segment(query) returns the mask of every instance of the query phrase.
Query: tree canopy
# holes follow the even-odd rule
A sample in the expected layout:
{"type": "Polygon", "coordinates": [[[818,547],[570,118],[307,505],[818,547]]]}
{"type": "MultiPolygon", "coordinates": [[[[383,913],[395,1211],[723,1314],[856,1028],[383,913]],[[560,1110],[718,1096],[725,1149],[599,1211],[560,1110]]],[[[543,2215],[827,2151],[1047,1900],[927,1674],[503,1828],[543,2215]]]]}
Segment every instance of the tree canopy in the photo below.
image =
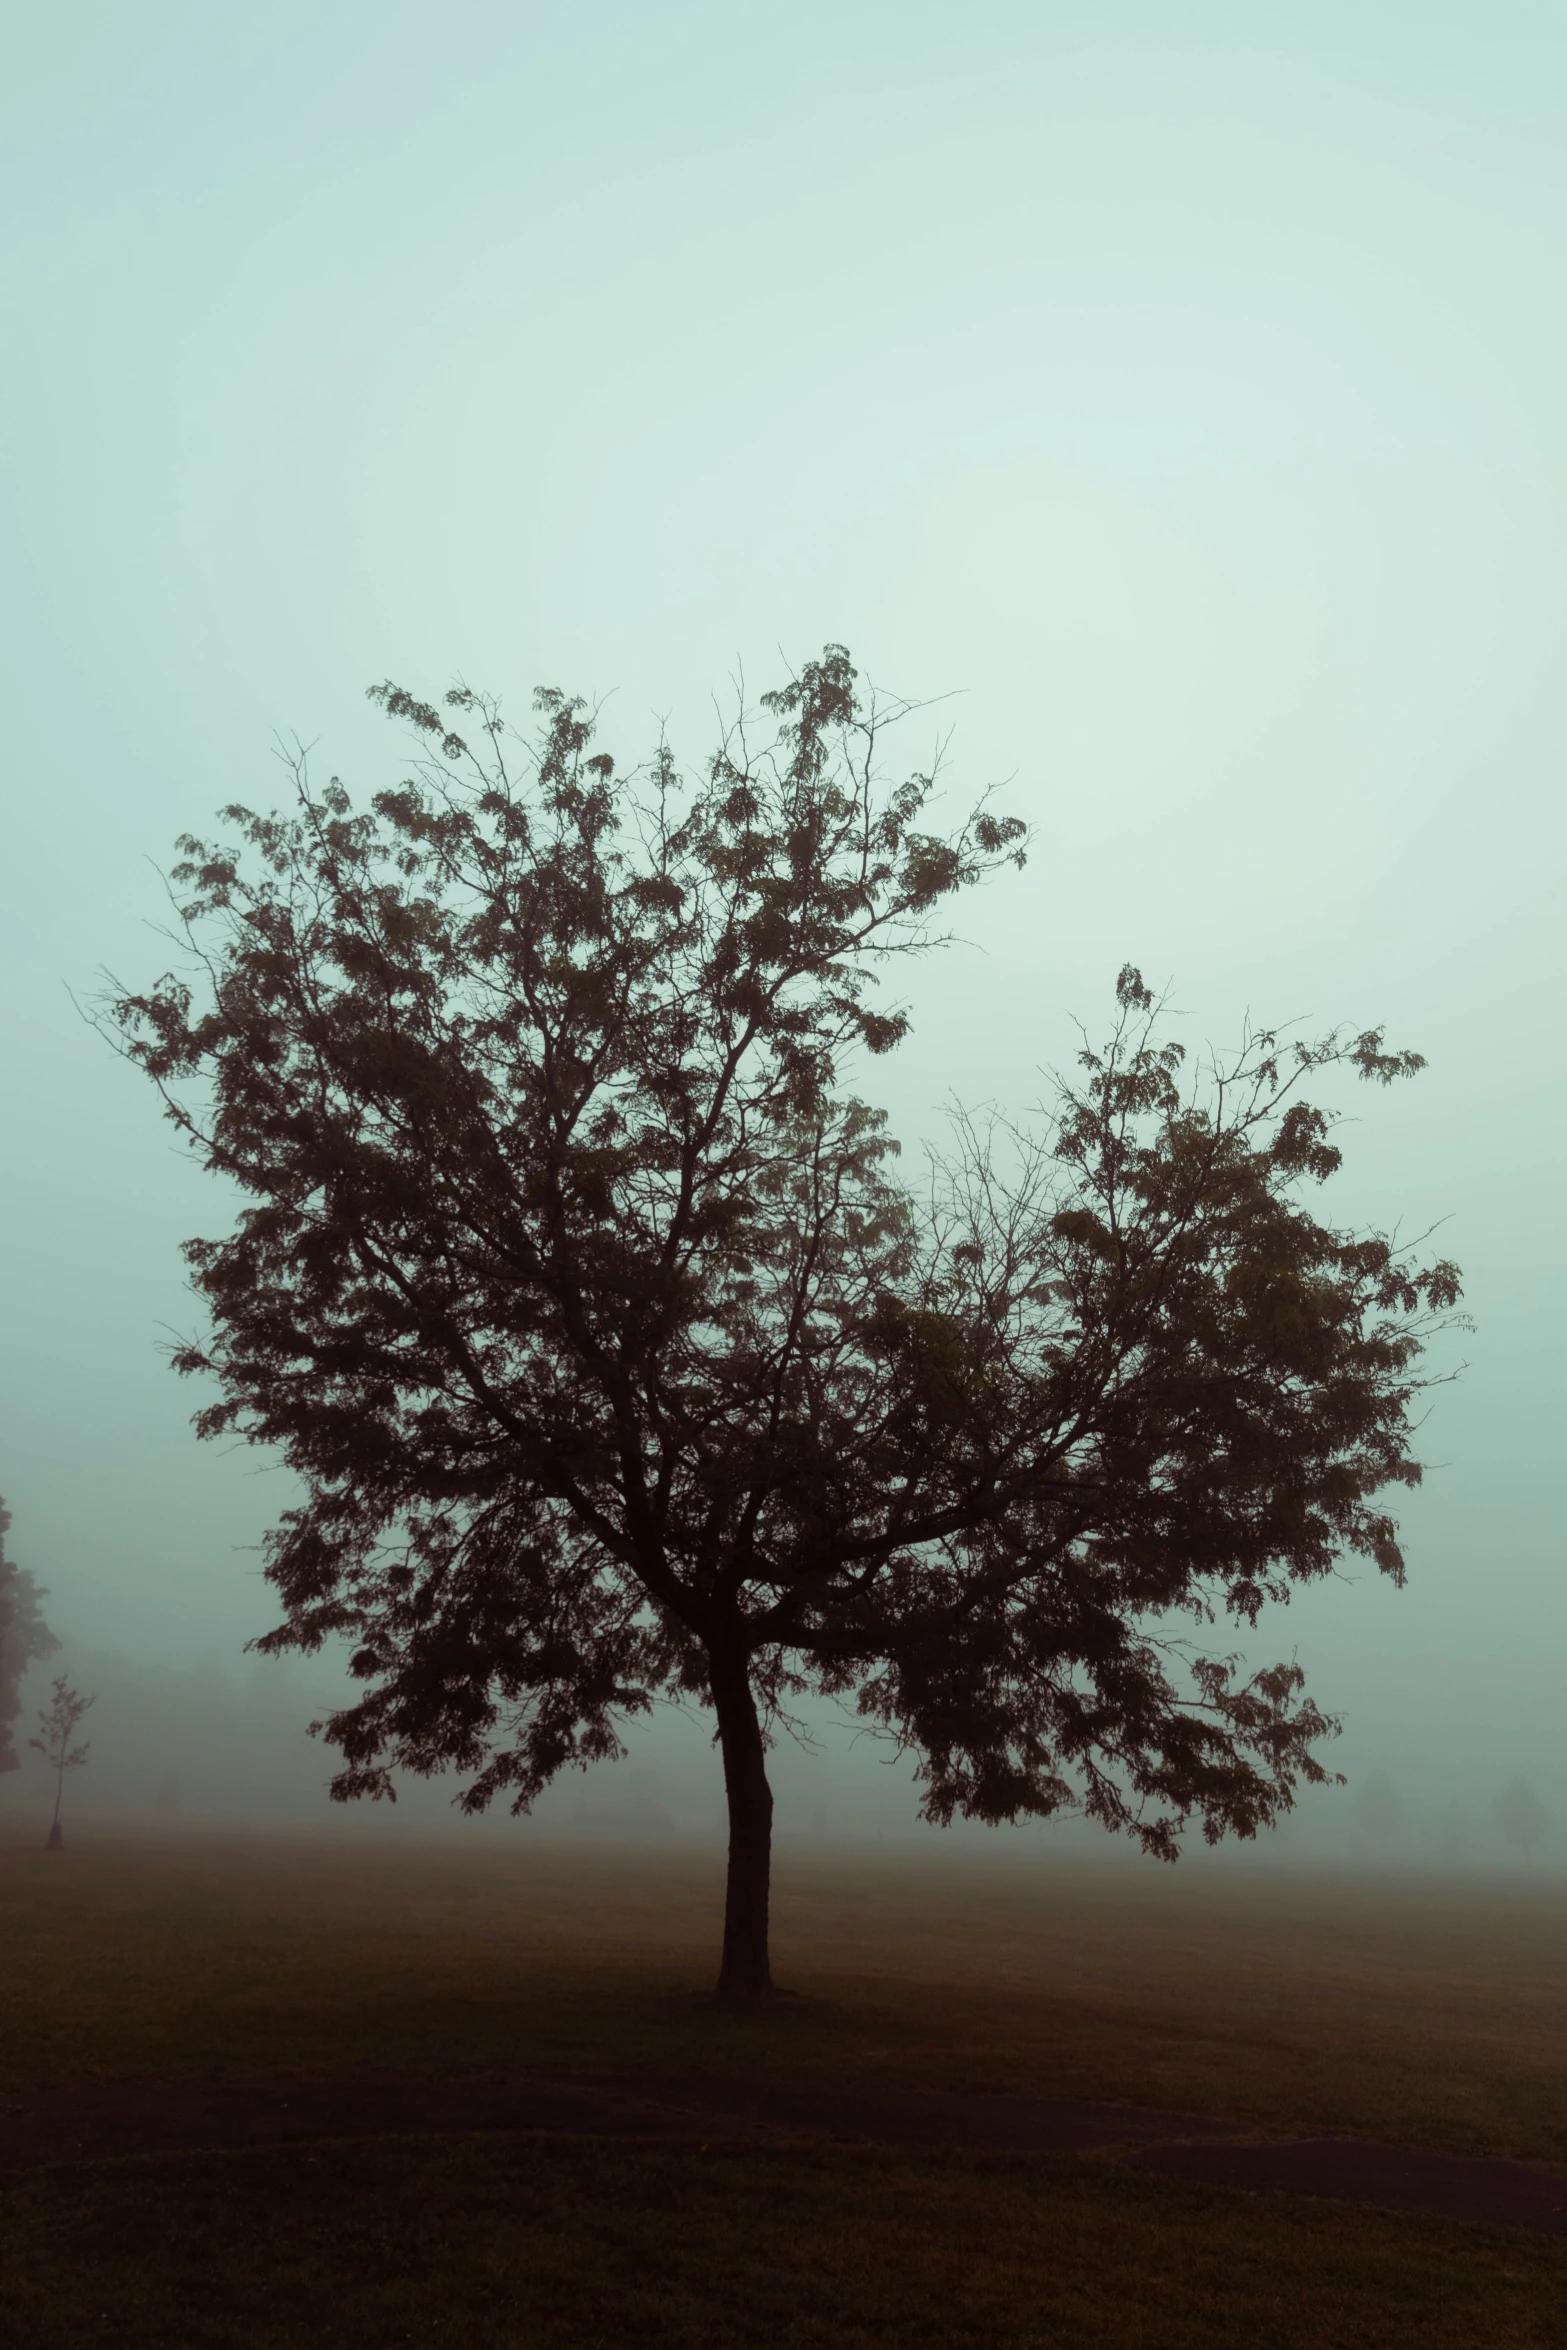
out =
{"type": "Polygon", "coordinates": [[[20,1759],[12,1728],[22,1709],[21,1686],[29,1666],[53,1653],[59,1644],[42,1616],[42,1594],[34,1577],[8,1557],[5,1538],[12,1524],[11,1513],[0,1498],[0,1771],[19,1768],[20,1759]]]}
{"type": "Polygon", "coordinates": [[[1399,1538],[1379,1496],[1420,1478],[1411,1448],[1424,1338],[1458,1298],[1454,1268],[1319,1220],[1308,1203],[1339,1163],[1333,1111],[1307,1095],[1342,1069],[1384,1084],[1422,1065],[1375,1031],[1296,1041],[1264,1028],[1191,1071],[1136,970],[1121,971],[1112,1028],[1032,1119],[958,1117],[924,1180],[902,1175],[884,1118],[851,1088],[856,1058],[895,1049],[908,1021],[877,983],[936,942],[951,901],[1025,853],[1024,827],[983,801],[955,828],[934,826],[935,763],[889,780],[886,736],[914,706],[878,704],[835,645],[731,725],[694,781],[665,744],[627,776],[600,750],[584,703],[541,691],[530,737],[465,686],[436,707],[389,683],[372,691],[417,746],[407,776],[363,805],[295,760],[293,805],[279,814],[227,807],[220,841],[184,840],[172,883],[192,960],[146,991],[113,991],[115,1033],[204,1163],[243,1195],[234,1229],[186,1249],[209,1325],[175,1360],[216,1386],[196,1425],[277,1449],[303,1485],[269,1542],[267,1570],[284,1610],[264,1649],[346,1640],[363,1694],[324,1725],[343,1757],[336,1795],[390,1795],[395,1770],[463,1772],[465,1805],[529,1804],[560,1769],[618,1753],[625,1720],[671,1694],[712,1706],[731,1808],[723,1993],[767,1993],[768,1732],[805,1691],[850,1699],[916,1756],[928,1815],[1006,1821],[1076,1806],[1169,1857],[1186,1829],[1251,1835],[1324,1771],[1313,1750],[1331,1728],[1291,1661],[1251,1670],[1208,1636],[1360,1553],[1400,1580],[1399,1538]]]}

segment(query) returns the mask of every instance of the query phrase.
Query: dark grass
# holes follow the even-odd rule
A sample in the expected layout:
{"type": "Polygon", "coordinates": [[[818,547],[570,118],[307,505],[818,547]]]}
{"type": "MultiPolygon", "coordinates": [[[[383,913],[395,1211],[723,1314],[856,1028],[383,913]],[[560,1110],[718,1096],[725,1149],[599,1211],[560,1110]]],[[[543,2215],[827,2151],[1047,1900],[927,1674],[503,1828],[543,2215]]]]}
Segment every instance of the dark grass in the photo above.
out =
{"type": "Polygon", "coordinates": [[[713,1972],[720,1891],[718,1856],[651,1850],[573,1852],[527,1837],[443,1848],[337,1837],[147,1836],[86,1826],[58,1857],[15,1842],[0,1851],[0,2081],[29,2086],[103,2078],[451,2077],[644,2072],[1002,2090],[1173,2107],[1296,2135],[1341,2132],[1461,2152],[1567,2159],[1567,1888],[1550,1880],[1378,1878],[1208,1865],[1095,1867],[1037,1846],[990,1865],[935,1845],[925,1862],[860,1852],[835,1862],[782,1858],[777,1901],[778,1971],[802,1996],[777,2014],[737,2019],[696,2003],[713,1972]]]}
{"type": "MultiPolygon", "coordinates": [[[[1556,1884],[1094,1866],[1034,1848],[988,1866],[960,1853],[782,1861],[778,1903],[778,1969],[803,1995],[778,2013],[739,2019],[697,2004],[712,1967],[720,1887],[716,1855],[644,1850],[573,1852],[535,1838],[440,1847],[356,1839],[92,1831],[56,1857],[17,1842],[0,1851],[0,2082],[24,2089],[82,2081],[643,2074],[1009,2090],[1204,2111],[1288,2133],[1339,2130],[1465,2152],[1567,2154],[1567,1898],[1556,1884]]],[[[35,2350],[389,2350],[393,2344],[841,2346],[1214,2345],[1260,2350],[1567,2348],[1567,2247],[1546,2240],[1336,2204],[1200,2188],[1095,2162],[815,2146],[769,2149],[446,2136],[62,2166],[0,2179],[0,2340],[35,2350]]]]}
{"type": "Polygon", "coordinates": [[[1196,2189],[1091,2163],[817,2147],[696,2149],[522,2139],[444,2138],[132,2161],[23,2173],[0,2183],[0,2338],[36,2350],[386,2350],[401,2345],[567,2350],[753,2345],[768,2350],[1022,2350],[1022,2345],[1131,2350],[1540,2350],[1567,2343],[1567,2253],[1539,2240],[1332,2205],[1196,2189]]]}

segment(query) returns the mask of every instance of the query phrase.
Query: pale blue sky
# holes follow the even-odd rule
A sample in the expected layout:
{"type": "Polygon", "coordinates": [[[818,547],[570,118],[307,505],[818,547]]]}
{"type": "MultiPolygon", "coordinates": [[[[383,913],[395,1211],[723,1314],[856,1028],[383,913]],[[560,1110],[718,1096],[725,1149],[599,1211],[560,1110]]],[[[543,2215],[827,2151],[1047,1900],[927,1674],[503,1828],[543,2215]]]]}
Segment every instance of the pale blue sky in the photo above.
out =
{"type": "Polygon", "coordinates": [[[1292,1629],[1362,1758],[1453,1750],[1567,1783],[1561,1438],[1563,520],[1567,499],[1567,17],[1552,6],[790,6],[97,6],[61,4],[7,33],[3,581],[8,708],[0,1484],[65,1627],[154,1656],[232,1650],[270,1617],[247,1555],[280,1485],[188,1438],[189,1398],[158,1363],[159,1325],[188,1321],[174,1245],[219,1213],[132,1080],[75,1021],[64,986],[158,968],[156,858],[223,799],[273,795],[270,736],[294,728],[354,784],[397,764],[361,688],[388,673],[430,691],[459,671],[524,703],[535,681],[607,694],[606,741],[625,756],[666,712],[678,746],[706,747],[709,688],[839,638],[894,689],[956,690],[955,779],[1004,777],[1041,834],[1029,871],[968,909],[975,943],[920,982],[920,1033],[886,1088],[911,1136],[947,1089],[1024,1099],[1129,957],[1177,989],[1195,1037],[1230,1034],[1244,1012],[1387,1021],[1433,1062],[1418,1088],[1364,1103],[1343,1214],[1447,1225],[1479,1321],[1464,1387],[1437,1399],[1429,1449],[1445,1466],[1409,1513],[1412,1588],[1314,1597],[1292,1629]]]}

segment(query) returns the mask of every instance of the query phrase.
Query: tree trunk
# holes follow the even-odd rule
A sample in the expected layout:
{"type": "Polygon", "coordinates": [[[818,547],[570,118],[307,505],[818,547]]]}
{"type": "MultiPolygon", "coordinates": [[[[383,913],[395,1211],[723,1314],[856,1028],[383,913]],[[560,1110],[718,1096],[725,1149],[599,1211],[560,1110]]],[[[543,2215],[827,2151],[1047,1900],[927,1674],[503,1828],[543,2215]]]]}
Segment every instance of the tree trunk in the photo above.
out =
{"type": "Polygon", "coordinates": [[[774,1996],[769,1964],[768,1925],[773,1800],[765,1769],[765,1749],[749,1678],[748,1659],[721,1660],[711,1659],[711,1679],[727,1793],[729,1838],[723,1952],[716,1997],[727,2005],[764,2003],[774,1996]]]}

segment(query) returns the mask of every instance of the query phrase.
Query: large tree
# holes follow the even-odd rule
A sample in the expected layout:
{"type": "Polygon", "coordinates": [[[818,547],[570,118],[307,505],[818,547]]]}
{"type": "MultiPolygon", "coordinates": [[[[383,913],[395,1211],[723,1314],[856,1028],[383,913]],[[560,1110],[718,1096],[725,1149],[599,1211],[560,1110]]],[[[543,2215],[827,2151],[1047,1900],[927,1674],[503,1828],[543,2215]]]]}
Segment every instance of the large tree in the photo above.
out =
{"type": "Polygon", "coordinates": [[[12,1522],[10,1511],[0,1498],[0,1772],[19,1768],[20,1759],[12,1727],[22,1708],[21,1687],[29,1666],[53,1653],[59,1644],[43,1618],[41,1602],[44,1595],[33,1576],[8,1557],[5,1539],[12,1522]]]}
{"type": "Polygon", "coordinates": [[[1293,1043],[1264,1030],[1189,1081],[1142,980],[1123,971],[1113,1033],[1033,1123],[959,1119],[927,1182],[901,1181],[882,1116],[846,1087],[856,1056],[895,1048],[907,1018],[872,995],[886,966],[933,944],[951,898],[1023,854],[1022,826],[982,805],[955,831],[930,830],[931,773],[884,779],[888,709],[863,692],[844,650],[833,646],[726,734],[694,783],[666,749],[621,777],[580,701],[541,691],[533,736],[513,736],[492,700],[458,688],[440,710],[389,684],[373,694],[416,741],[409,774],[364,807],[296,762],[294,805],[280,814],[228,807],[220,844],[185,839],[173,887],[195,961],[145,992],[115,991],[116,1032],[204,1163],[245,1195],[234,1230],[186,1250],[210,1328],[175,1359],[217,1385],[197,1427],[276,1448],[303,1483],[267,1557],[284,1613],[265,1650],[347,1641],[364,1694],[324,1725],[343,1755],[336,1796],[391,1795],[393,1771],[459,1769],[470,1810],[506,1791],[524,1809],[562,1767],[617,1754],[624,1720],[677,1693],[713,1709],[731,1822],[720,1996],[768,1995],[769,1734],[802,1692],[848,1696],[917,1756],[929,1816],[1013,1820],[1073,1805],[1170,1856],[1184,1828],[1251,1835],[1324,1771],[1312,1748],[1331,1728],[1291,1662],[1251,1671],[1202,1636],[1361,1552],[1399,1580],[1397,1531],[1376,1496],[1420,1476],[1409,1447],[1423,1333],[1457,1297],[1454,1270],[1316,1220],[1305,1198],[1338,1164],[1330,1113],[1301,1088],[1344,1067],[1384,1082],[1420,1066],[1374,1032],[1293,1043]]]}

